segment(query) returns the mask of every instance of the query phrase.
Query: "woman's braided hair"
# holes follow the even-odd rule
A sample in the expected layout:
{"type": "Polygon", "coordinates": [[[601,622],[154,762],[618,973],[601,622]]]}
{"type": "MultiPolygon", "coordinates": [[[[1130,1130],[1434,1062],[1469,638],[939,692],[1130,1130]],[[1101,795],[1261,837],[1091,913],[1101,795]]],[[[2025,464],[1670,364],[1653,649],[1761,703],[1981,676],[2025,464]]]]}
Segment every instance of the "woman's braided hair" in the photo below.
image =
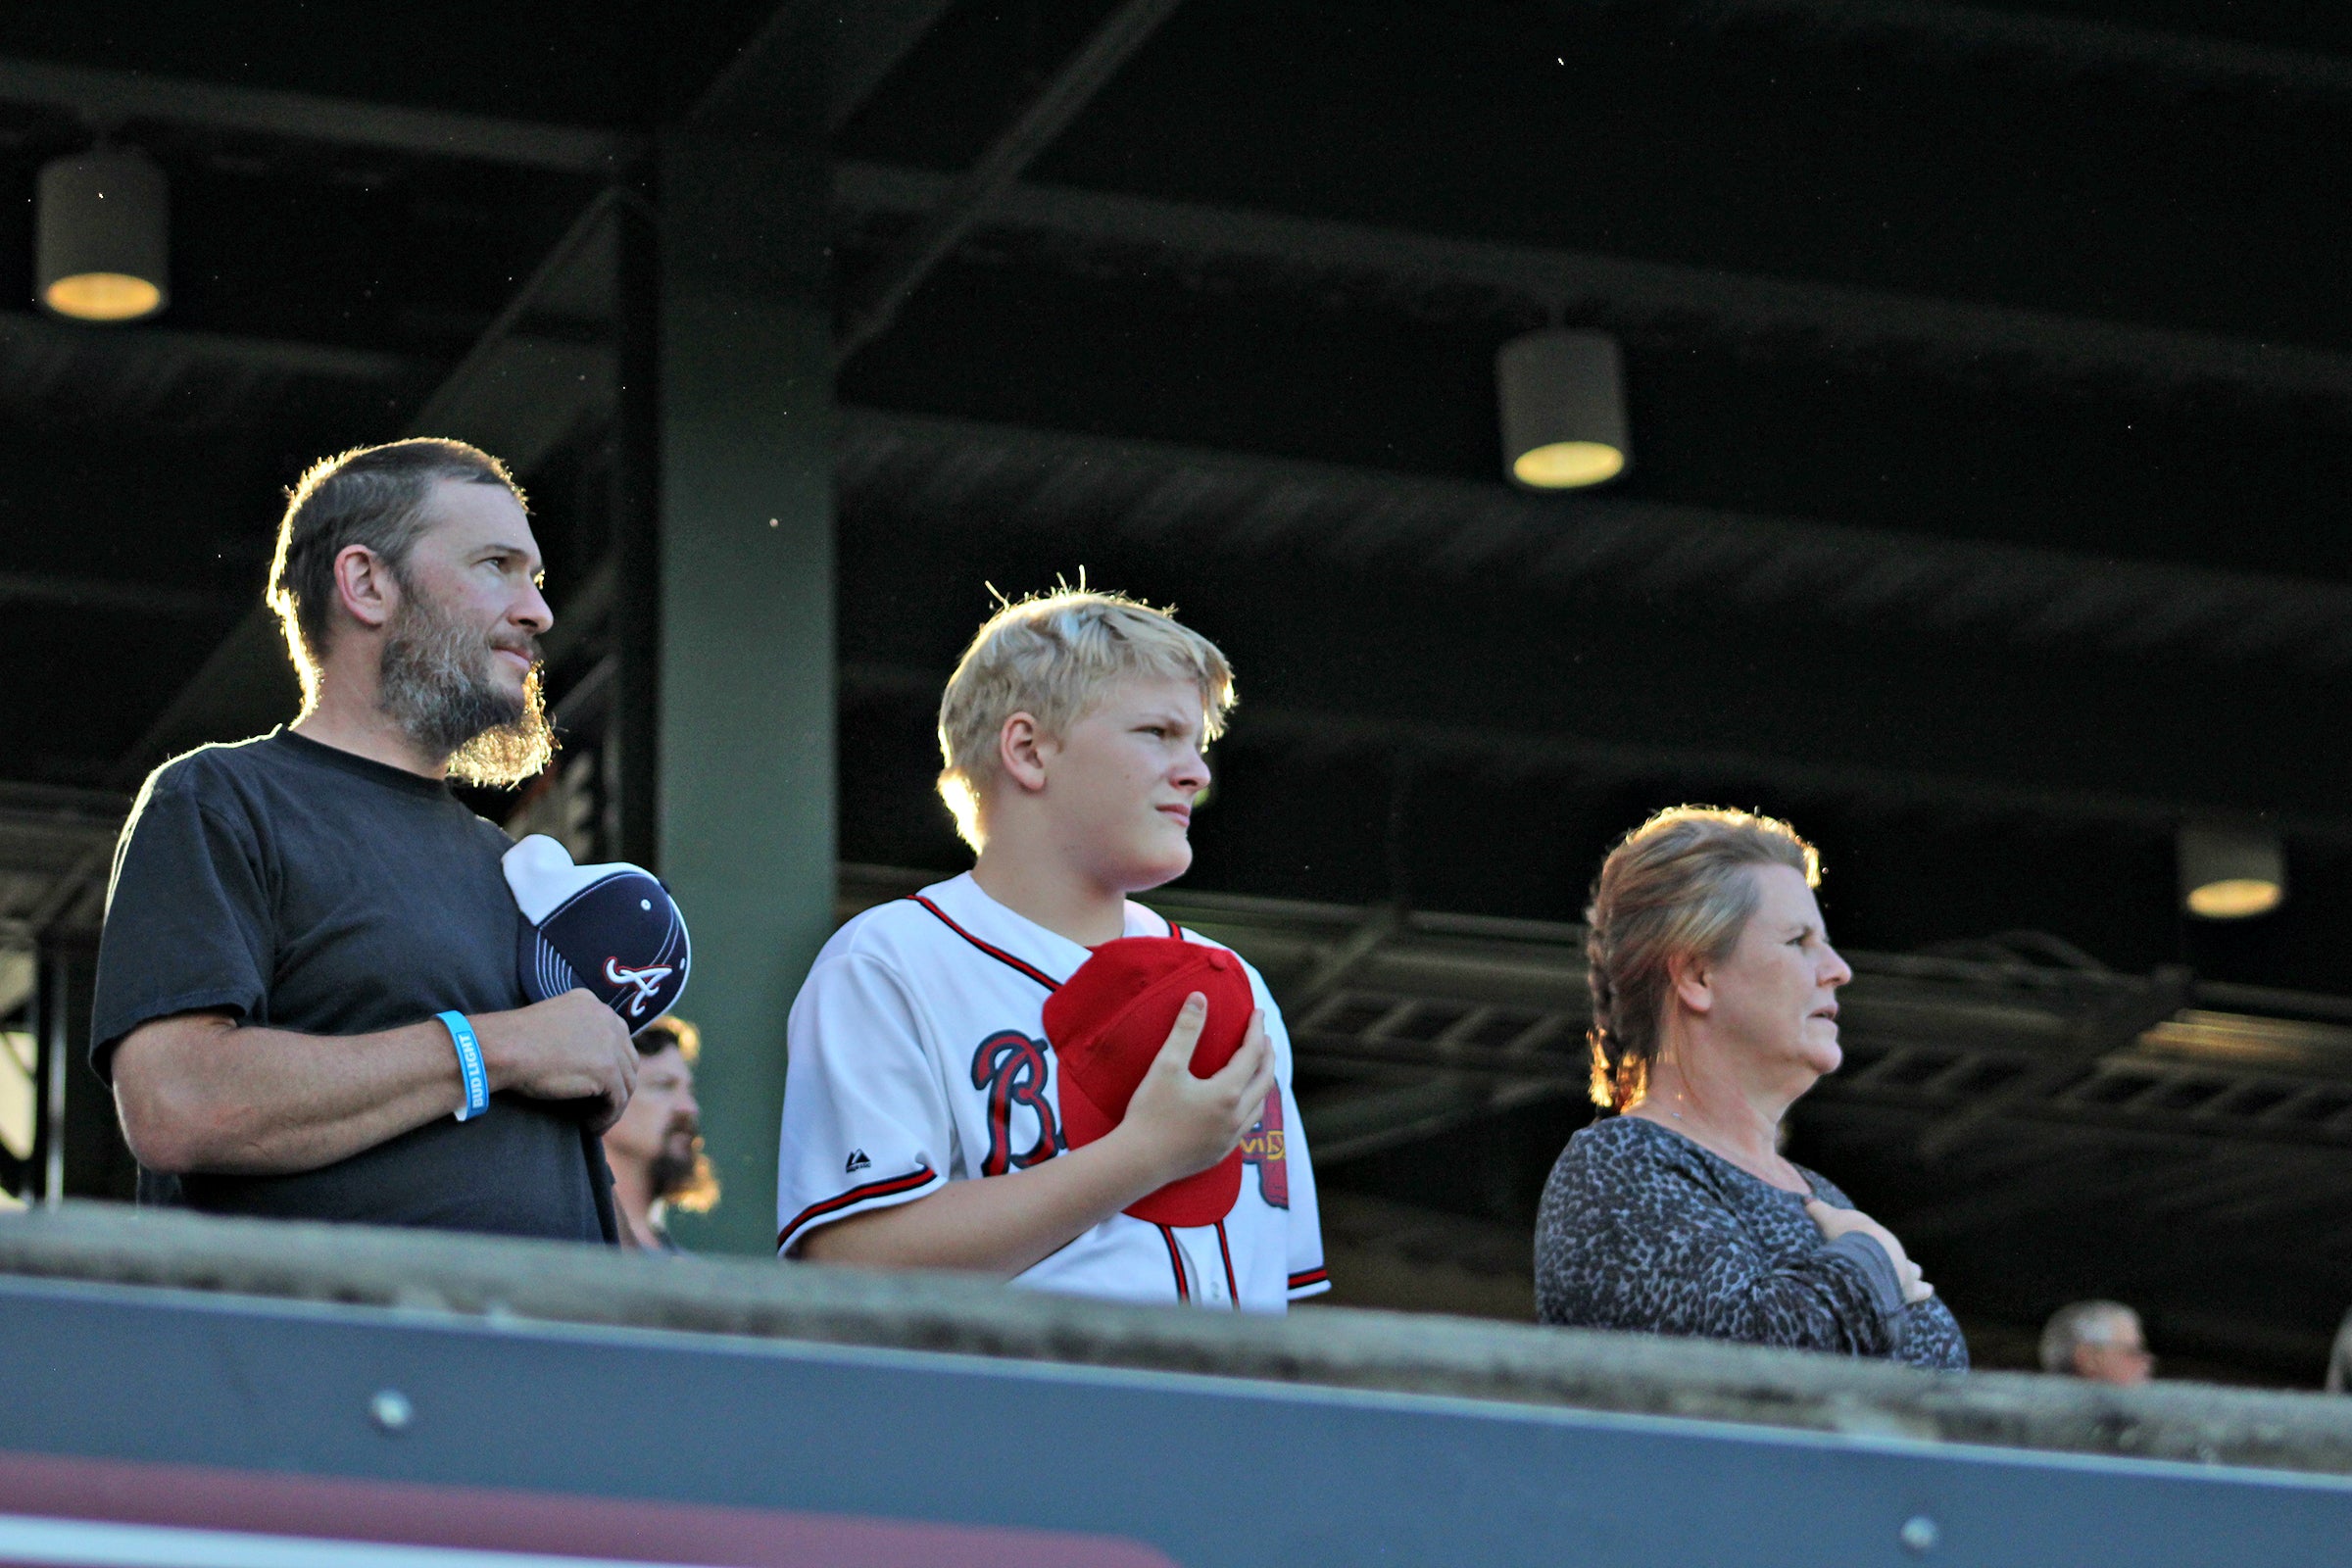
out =
{"type": "Polygon", "coordinates": [[[1638,1104],[1646,1092],[1674,957],[1689,956],[1718,961],[1731,951],[1759,898],[1749,866],[1780,864],[1797,869],[1812,887],[1821,879],[1818,853],[1787,823],[1770,816],[1715,808],[1683,806],[1660,811],[1625,837],[1602,861],[1586,913],[1589,977],[1592,1004],[1591,1096],[1597,1106],[1622,1113],[1638,1104]]]}

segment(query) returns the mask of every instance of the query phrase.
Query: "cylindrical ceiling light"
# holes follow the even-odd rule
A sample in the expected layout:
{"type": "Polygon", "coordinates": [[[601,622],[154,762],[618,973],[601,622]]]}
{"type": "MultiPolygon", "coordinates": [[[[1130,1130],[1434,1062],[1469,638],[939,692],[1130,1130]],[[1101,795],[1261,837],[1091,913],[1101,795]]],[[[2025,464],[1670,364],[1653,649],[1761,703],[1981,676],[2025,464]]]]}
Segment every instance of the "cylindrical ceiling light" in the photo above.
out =
{"type": "Polygon", "coordinates": [[[1598,484],[1617,477],[1627,467],[1630,452],[1623,387],[1622,355],[1615,339],[1605,334],[1554,328],[1528,333],[1504,344],[1495,357],[1505,470],[1515,483],[1531,489],[1566,489],[1598,484]]]}
{"type": "Polygon", "coordinates": [[[2233,824],[2194,823],[2183,826],[2179,837],[2179,862],[2182,902],[2188,912],[2210,919],[2245,918],[2270,912],[2282,902],[2285,886],[2284,853],[2278,837],[2259,827],[2233,824]]]}
{"type": "Polygon", "coordinates": [[[164,172],[151,160],[134,151],[103,147],[90,153],[52,160],[38,175],[35,231],[36,296],[42,305],[62,316],[88,321],[126,321],[150,316],[161,310],[167,301],[168,193],[164,172]]]}

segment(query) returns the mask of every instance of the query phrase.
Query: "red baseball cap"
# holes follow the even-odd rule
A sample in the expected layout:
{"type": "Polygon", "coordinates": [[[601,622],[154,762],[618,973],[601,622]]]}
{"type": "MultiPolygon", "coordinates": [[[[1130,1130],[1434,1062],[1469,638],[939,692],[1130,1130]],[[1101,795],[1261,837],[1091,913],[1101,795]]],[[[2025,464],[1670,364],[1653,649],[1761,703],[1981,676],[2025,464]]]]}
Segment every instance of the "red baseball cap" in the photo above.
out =
{"type": "MultiPolygon", "coordinates": [[[[1195,1077],[1208,1078],[1225,1066],[1243,1044],[1256,1003],[1241,958],[1225,950],[1171,937],[1130,937],[1103,944],[1046,1001],[1043,1025],[1060,1065],[1059,1099],[1066,1145],[1075,1149],[1103,1137],[1122,1121],[1131,1097],[1166,1041],[1188,996],[1200,992],[1207,1002],[1207,1014],[1190,1064],[1195,1077]]],[[[1238,1148],[1216,1164],[1164,1186],[1124,1210],[1148,1222],[1180,1227],[1207,1226],[1223,1219],[1238,1200],[1244,1160],[1238,1148]]]]}

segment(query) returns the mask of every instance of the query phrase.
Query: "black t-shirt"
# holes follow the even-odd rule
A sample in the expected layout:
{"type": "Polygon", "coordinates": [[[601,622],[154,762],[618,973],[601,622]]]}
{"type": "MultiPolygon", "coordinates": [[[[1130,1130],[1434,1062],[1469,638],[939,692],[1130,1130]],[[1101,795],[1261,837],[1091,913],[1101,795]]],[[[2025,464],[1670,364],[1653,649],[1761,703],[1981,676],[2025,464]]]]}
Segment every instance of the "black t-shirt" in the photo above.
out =
{"type": "MultiPolygon", "coordinates": [[[[227,1009],[243,1022],[321,1036],[361,1035],[417,1023],[447,1009],[476,1015],[524,1005],[516,954],[520,915],[501,870],[507,836],[460,803],[443,784],[281,731],[240,744],[204,747],[163,765],[146,781],[119,848],[100,952],[92,1031],[92,1063],[107,1077],[117,1044],[141,1023],[177,1013],[227,1009]]],[[[616,1240],[606,1162],[579,1105],[504,1093],[466,1123],[444,1116],[322,1169],[287,1175],[189,1174],[179,1179],[177,1200],[204,1210],[608,1242],[616,1240]]],[[[169,1186],[146,1178],[141,1196],[171,1200],[169,1186]]]]}

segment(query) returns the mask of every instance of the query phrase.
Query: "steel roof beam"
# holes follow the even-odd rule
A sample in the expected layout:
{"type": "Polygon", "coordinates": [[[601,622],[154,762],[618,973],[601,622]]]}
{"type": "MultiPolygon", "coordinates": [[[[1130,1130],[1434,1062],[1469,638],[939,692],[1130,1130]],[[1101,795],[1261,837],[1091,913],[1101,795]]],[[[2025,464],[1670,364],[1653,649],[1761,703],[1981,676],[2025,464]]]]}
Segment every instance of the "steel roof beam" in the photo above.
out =
{"type": "Polygon", "coordinates": [[[2071,76],[2134,77],[2142,82],[2203,92],[2231,88],[2277,101],[2352,98],[2352,62],[2314,52],[2250,44],[2217,36],[1928,0],[1582,0],[1577,9],[1608,16],[1638,15],[1654,25],[1659,16],[1688,26],[1725,30],[1740,25],[1778,25],[1805,31],[1820,41],[1902,42],[1919,51],[1991,61],[2006,68],[2071,76]]]}
{"type": "Polygon", "coordinates": [[[147,121],[198,125],[323,143],[500,164],[569,173],[603,174],[613,171],[639,142],[627,133],[600,127],[535,122],[18,59],[0,59],[0,101],[38,105],[74,114],[96,125],[147,121]]]}
{"type": "Polygon", "coordinates": [[[953,4],[953,0],[863,0],[860,5],[840,7],[828,40],[832,57],[826,115],[827,129],[836,132],[868,101],[881,84],[953,4]]]}
{"type": "Polygon", "coordinates": [[[344,381],[394,381],[418,373],[424,362],[394,353],[251,335],[141,325],[133,330],[79,324],[28,311],[0,310],[0,341],[57,353],[91,352],[145,361],[179,360],[344,381]]]}
{"type": "Polygon", "coordinates": [[[979,223],[1029,164],[1056,138],[1179,4],[1181,0],[1121,0],[1014,122],[996,138],[968,171],[944,183],[917,222],[895,241],[858,291],[858,302],[837,341],[836,359],[844,363],[892,327],[902,307],[945,257],[979,223]]]}
{"type": "MultiPolygon", "coordinates": [[[[2020,818],[2108,822],[2166,832],[2178,826],[2184,805],[2176,800],[2082,790],[2027,787],[1920,771],[1611,740],[1555,731],[1514,730],[1259,704],[1251,707],[1244,726],[1223,744],[1301,750],[1411,750],[1416,756],[1491,761],[1537,775],[1563,772],[1625,780],[1751,781],[1795,794],[1889,806],[1919,806],[1999,819],[2020,818]]],[[[875,700],[936,703],[947,672],[853,660],[840,670],[845,702],[875,700]]],[[[2288,812],[2275,818],[2283,831],[2318,842],[2352,846],[2352,814],[2288,812]]]]}
{"type": "Polygon", "coordinates": [[[1652,591],[1704,584],[1749,607],[1788,604],[1811,613],[1875,627],[1896,617],[1947,631],[1984,627],[2030,646],[2091,643],[2128,656],[2176,647],[2231,660],[2279,655],[2328,670],[2352,665],[2352,589],[2338,583],[2145,562],[2115,562],[2073,553],[1593,495],[1534,498],[1492,483],[865,409],[843,410],[841,482],[845,514],[869,505],[943,515],[986,511],[1004,522],[1051,530],[1113,530],[1144,538],[1185,537],[1237,554],[1307,544],[1352,563],[1374,550],[1416,555],[1424,570],[1455,578],[1503,569],[1538,591],[1593,579],[1628,581],[1652,591]]]}
{"type": "Polygon", "coordinates": [[[809,84],[804,72],[812,51],[822,59],[821,118],[824,129],[835,132],[850,120],[953,4],[953,0],[861,0],[856,5],[817,5],[808,0],[785,0],[711,80],[687,117],[696,123],[746,126],[786,122],[808,113],[808,105],[787,101],[791,90],[809,84]]]}
{"type": "MultiPolygon", "coordinates": [[[[1325,291],[1333,284],[1391,292],[1465,288],[1488,291],[1522,315],[1559,310],[1576,318],[1626,329],[1705,322],[1743,335],[1799,339],[1811,355],[1903,355],[1953,374],[1980,374],[1987,364],[2039,368],[2056,378],[2133,382],[2166,388],[2218,382],[2268,394],[2352,400],[2352,355],[2037,310],[1725,271],[1706,268],[1428,234],[1276,214],[1016,182],[995,193],[979,228],[1043,235],[1125,251],[1181,272],[1220,262],[1248,262],[1287,269],[1325,291]]],[[[835,202],[846,213],[904,219],[927,215],[945,199],[953,177],[900,166],[846,162],[836,166],[835,202]]]]}
{"type": "Polygon", "coordinates": [[[2169,965],[2158,968],[2139,986],[2110,993],[2087,1005],[2069,1023],[2066,1043],[2021,1076],[1993,1092],[1971,1096],[1966,1103],[1922,1134],[1921,1153],[1932,1161],[1941,1160],[1962,1143],[2019,1104],[2045,1100],[2102,1057],[2134,1047],[2146,1032],[2174,1018],[2189,1003],[2192,976],[2186,968],[2169,965]]]}
{"type": "Polygon", "coordinates": [[[1577,1087],[1541,1082],[1493,1084],[1474,1077],[1441,1074],[1409,1082],[1310,1099],[1300,1107],[1300,1117],[1313,1127],[1313,1160],[1319,1170],[1420,1142],[1531,1103],[1574,1094],[1577,1087]]]}
{"type": "MultiPolygon", "coordinates": [[[[2284,1181],[2301,1181],[2317,1169],[2340,1167],[2344,1156],[2342,1144],[2275,1141],[2265,1138],[2234,1136],[2230,1128],[2219,1127],[2190,1133],[2133,1123],[2127,1118],[2034,1104],[2013,1109],[2004,1121],[2004,1142],[2029,1141],[2052,1151],[2072,1151],[2100,1145],[2127,1152],[2201,1157],[2223,1149],[2241,1158],[2274,1161],[2284,1181]]],[[[1833,1075],[1801,1102],[1795,1118],[1831,1126],[1851,1125],[1893,1133],[1918,1129],[1933,1119],[1934,1111],[1886,1097],[1846,1093],[1833,1075]]]]}

